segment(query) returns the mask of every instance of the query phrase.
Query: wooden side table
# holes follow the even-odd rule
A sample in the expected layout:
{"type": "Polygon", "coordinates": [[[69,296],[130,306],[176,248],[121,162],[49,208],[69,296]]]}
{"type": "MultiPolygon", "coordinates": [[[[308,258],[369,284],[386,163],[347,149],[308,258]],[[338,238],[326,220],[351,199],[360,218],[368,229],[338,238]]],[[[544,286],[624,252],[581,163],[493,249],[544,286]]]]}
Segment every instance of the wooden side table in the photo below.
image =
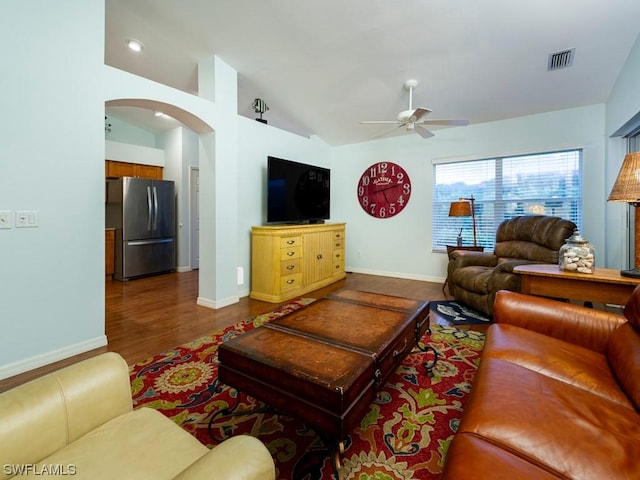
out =
{"type": "MultiPolygon", "coordinates": [[[[484,252],[484,246],[474,246],[470,245],[466,246],[462,246],[446,245],[447,253],[449,260],[452,252],[456,250],[470,251],[479,252],[484,252]]],[[[444,291],[448,283],[448,276],[443,284],[442,291],[444,291]]]]}
{"type": "Polygon", "coordinates": [[[531,265],[521,265],[514,268],[514,273],[522,274],[521,292],[527,294],[592,302],[616,305],[625,305],[635,287],[640,284],[640,279],[621,276],[619,270],[596,267],[593,274],[584,274],[561,271],[557,265],[547,264],[533,264],[531,265]]]}

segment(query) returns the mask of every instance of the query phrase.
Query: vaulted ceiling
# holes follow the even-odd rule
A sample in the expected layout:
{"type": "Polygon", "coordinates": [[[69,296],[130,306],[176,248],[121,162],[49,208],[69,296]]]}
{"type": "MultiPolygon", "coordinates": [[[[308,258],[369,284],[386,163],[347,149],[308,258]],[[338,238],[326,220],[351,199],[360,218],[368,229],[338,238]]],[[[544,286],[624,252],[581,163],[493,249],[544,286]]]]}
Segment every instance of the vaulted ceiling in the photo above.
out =
{"type": "MultiPolygon", "coordinates": [[[[636,0],[538,0],[532,3],[509,0],[401,0],[323,0],[319,1],[285,0],[106,0],[105,64],[191,93],[197,92],[197,63],[215,54],[238,72],[238,113],[255,119],[252,103],[256,97],[265,100],[270,110],[263,115],[271,125],[304,135],[316,135],[332,145],[364,142],[388,130],[388,126],[359,124],[364,120],[391,120],[408,107],[408,93],[402,86],[408,78],[420,81],[413,95],[413,105],[432,109],[429,119],[467,119],[473,124],[605,102],[640,30],[640,2],[636,0]],[[575,48],[572,66],[553,71],[547,69],[549,54],[575,48]],[[127,49],[127,39],[141,40],[145,48],[137,54],[127,49]]],[[[144,128],[163,129],[161,125],[144,124],[142,115],[135,120],[144,128]]],[[[126,116],[126,108],[111,113],[126,116]]]]}

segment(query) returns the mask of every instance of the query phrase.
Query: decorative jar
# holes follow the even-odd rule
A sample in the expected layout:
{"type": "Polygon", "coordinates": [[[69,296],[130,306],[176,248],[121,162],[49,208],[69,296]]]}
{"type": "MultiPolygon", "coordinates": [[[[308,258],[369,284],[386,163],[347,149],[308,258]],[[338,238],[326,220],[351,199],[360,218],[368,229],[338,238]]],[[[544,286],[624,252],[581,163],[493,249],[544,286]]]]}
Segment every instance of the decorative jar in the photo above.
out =
{"type": "Polygon", "coordinates": [[[587,274],[592,274],[595,269],[595,251],[592,245],[585,239],[581,236],[579,231],[575,230],[572,236],[565,240],[565,244],[560,248],[559,255],[559,269],[562,271],[587,274]]]}

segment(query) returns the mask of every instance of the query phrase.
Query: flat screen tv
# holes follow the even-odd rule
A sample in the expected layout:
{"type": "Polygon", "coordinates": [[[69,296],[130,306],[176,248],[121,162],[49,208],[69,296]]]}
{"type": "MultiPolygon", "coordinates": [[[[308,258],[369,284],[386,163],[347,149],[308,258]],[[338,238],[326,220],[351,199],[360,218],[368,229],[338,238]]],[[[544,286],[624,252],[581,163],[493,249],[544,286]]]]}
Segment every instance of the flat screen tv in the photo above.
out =
{"type": "Polygon", "coordinates": [[[330,169],[269,156],[267,164],[267,223],[320,223],[329,218],[330,210],[330,169]]]}

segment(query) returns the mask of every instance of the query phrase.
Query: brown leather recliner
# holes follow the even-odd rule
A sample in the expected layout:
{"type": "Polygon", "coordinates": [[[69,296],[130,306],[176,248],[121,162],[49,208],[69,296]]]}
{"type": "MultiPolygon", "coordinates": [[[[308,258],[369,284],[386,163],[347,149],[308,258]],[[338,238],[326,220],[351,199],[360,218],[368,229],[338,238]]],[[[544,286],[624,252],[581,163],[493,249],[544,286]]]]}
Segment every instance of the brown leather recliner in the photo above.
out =
{"type": "Polygon", "coordinates": [[[503,289],[519,292],[521,288],[519,275],[512,272],[514,267],[523,264],[557,263],[559,250],[567,238],[571,236],[576,228],[575,223],[558,217],[537,215],[515,217],[502,222],[497,229],[494,252],[481,252],[454,250],[449,257],[447,282],[450,294],[457,300],[491,317],[493,313],[493,305],[496,292],[503,289]]]}

